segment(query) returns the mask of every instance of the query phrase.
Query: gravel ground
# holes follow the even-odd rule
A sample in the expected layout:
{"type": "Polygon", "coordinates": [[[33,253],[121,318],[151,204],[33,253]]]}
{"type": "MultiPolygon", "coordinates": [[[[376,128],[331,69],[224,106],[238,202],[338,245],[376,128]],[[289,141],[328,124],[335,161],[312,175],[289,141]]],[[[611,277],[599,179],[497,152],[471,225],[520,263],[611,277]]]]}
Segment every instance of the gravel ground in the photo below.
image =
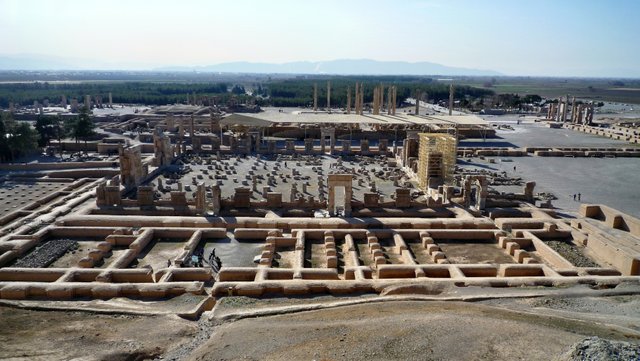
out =
{"type": "Polygon", "coordinates": [[[601,267],[589,258],[582,254],[582,252],[574,245],[570,241],[556,240],[545,240],[544,242],[554,250],[570,262],[577,267],[601,267]]]}
{"type": "Polygon", "coordinates": [[[45,268],[69,251],[77,250],[78,244],[75,240],[62,239],[62,240],[48,241],[34,249],[33,251],[20,258],[14,263],[13,267],[40,268],[45,268]]]}
{"type": "MultiPolygon", "coordinates": [[[[625,339],[626,335],[606,325],[593,323],[588,324],[565,316],[558,317],[532,311],[531,307],[526,307],[526,312],[519,310],[511,310],[506,307],[511,301],[506,300],[500,307],[475,303],[453,302],[388,301],[266,317],[248,318],[222,324],[216,327],[209,340],[189,355],[188,360],[472,360],[548,360],[560,357],[575,344],[586,337],[595,336],[617,339],[625,339]]],[[[244,302],[233,302],[234,307],[241,306],[244,302]]]]}
{"type": "Polygon", "coordinates": [[[60,311],[38,311],[5,307],[0,307],[0,360],[42,361],[63,360],[135,361],[152,359],[191,340],[196,333],[196,323],[184,320],[172,315],[156,316],[141,316],[60,311]]]}
{"type": "MultiPolygon", "coordinates": [[[[338,301],[375,301],[378,296],[348,297],[323,296],[315,297],[278,297],[259,299],[244,297],[222,298],[214,311],[205,313],[199,321],[189,321],[173,315],[142,316],[65,311],[40,311],[0,306],[0,359],[21,360],[297,360],[590,360],[610,359],[635,361],[640,337],[640,300],[637,283],[615,287],[619,294],[612,296],[588,296],[612,291],[591,289],[585,286],[543,291],[502,289],[505,298],[483,300],[478,302],[401,300],[397,298],[346,306],[335,306],[338,301]],[[317,310],[288,312],[286,307],[316,304],[332,307],[317,310]],[[270,316],[260,316],[254,312],[274,314],[270,316]]],[[[497,292],[480,288],[472,290],[465,288],[459,297],[497,292]]],[[[198,298],[188,297],[169,301],[179,304],[193,304],[198,298]]],[[[134,300],[124,302],[134,310],[134,300]]],[[[149,302],[139,305],[149,310],[149,302]]]]}
{"type": "Polygon", "coordinates": [[[577,343],[564,355],[558,361],[579,361],[584,360],[601,361],[612,360],[636,360],[640,359],[640,344],[635,344],[627,342],[606,340],[598,337],[589,337],[577,343]]]}

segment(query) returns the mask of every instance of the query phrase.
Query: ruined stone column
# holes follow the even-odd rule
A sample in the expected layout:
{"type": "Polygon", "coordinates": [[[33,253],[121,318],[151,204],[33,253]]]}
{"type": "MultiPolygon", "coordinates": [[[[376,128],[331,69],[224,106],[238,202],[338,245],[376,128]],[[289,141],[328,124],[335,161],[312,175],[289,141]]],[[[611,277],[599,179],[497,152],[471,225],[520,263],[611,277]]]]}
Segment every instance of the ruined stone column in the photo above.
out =
{"type": "Polygon", "coordinates": [[[594,106],[592,103],[587,105],[585,117],[585,124],[588,125],[592,125],[594,112],[594,106]]]}
{"type": "Polygon", "coordinates": [[[577,108],[575,95],[572,99],[572,103],[571,118],[571,123],[575,123],[576,121],[576,116],[577,108]]]}
{"type": "Polygon", "coordinates": [[[211,186],[212,202],[212,211],[214,215],[218,215],[220,214],[221,204],[221,190],[219,185],[216,184],[211,186]]]}
{"type": "Polygon", "coordinates": [[[358,112],[358,88],[357,83],[356,81],[356,85],[354,89],[354,100],[353,105],[354,111],[357,116],[358,112]]]}
{"type": "Polygon", "coordinates": [[[454,85],[452,84],[450,84],[449,99],[449,114],[451,117],[453,108],[454,102],[454,85]]]}
{"type": "Polygon", "coordinates": [[[90,95],[85,95],[84,100],[84,105],[89,111],[91,108],[91,100],[90,95]]]}
{"type": "Polygon", "coordinates": [[[330,99],[331,89],[331,85],[330,81],[327,81],[327,111],[330,112],[331,110],[330,99]]]}
{"type": "Polygon", "coordinates": [[[364,113],[364,83],[360,83],[360,89],[358,92],[359,97],[358,100],[358,113],[359,115],[363,115],[364,113]]]}
{"type": "Polygon", "coordinates": [[[418,90],[416,92],[416,98],[415,111],[415,115],[419,115],[420,104],[420,100],[422,96],[422,92],[418,90]]]}
{"type": "Polygon", "coordinates": [[[393,88],[393,98],[392,102],[393,110],[392,115],[396,115],[396,111],[397,97],[397,88],[395,85],[393,88]]]}
{"type": "Polygon", "coordinates": [[[378,87],[374,87],[373,94],[373,108],[372,113],[375,115],[379,114],[378,113],[378,93],[379,89],[378,87]]]}
{"type": "Polygon", "coordinates": [[[305,153],[307,154],[311,154],[313,151],[313,138],[305,138],[304,141],[305,149],[305,153]]]}
{"type": "Polygon", "coordinates": [[[561,114],[562,112],[562,108],[563,104],[562,97],[560,97],[558,102],[558,106],[556,110],[556,112],[555,121],[558,122],[560,121],[561,114]]]}
{"type": "Polygon", "coordinates": [[[201,215],[205,214],[206,208],[206,196],[205,192],[206,192],[204,183],[200,183],[197,185],[195,202],[196,204],[196,214],[201,215]]]}
{"type": "Polygon", "coordinates": [[[313,103],[313,108],[314,112],[316,112],[318,107],[317,106],[318,100],[317,87],[317,83],[314,83],[313,103]]]}
{"type": "Polygon", "coordinates": [[[564,106],[563,108],[561,122],[565,122],[566,121],[566,117],[568,105],[568,101],[569,97],[567,94],[567,98],[566,96],[564,106]]]}
{"type": "Polygon", "coordinates": [[[351,112],[351,96],[350,87],[347,87],[347,103],[346,108],[347,114],[350,114],[351,112]]]}
{"type": "Polygon", "coordinates": [[[191,115],[190,120],[190,135],[192,139],[195,135],[194,117],[195,116],[191,115]]]}
{"type": "Polygon", "coordinates": [[[109,108],[113,108],[113,103],[112,94],[110,91],[108,94],[108,100],[109,108]]]}
{"type": "Polygon", "coordinates": [[[577,106],[579,107],[578,108],[576,116],[576,123],[578,124],[582,124],[583,122],[583,116],[584,106],[585,105],[581,104],[577,106]]]}

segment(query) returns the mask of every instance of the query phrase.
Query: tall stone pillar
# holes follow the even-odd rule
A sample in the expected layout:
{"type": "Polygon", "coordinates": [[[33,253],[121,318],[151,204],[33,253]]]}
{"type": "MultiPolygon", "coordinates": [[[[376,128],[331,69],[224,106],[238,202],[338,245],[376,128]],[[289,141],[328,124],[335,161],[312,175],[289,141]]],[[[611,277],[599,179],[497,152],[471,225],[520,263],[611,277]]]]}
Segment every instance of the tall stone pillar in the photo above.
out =
{"type": "Polygon", "coordinates": [[[304,141],[305,149],[305,153],[307,154],[311,154],[313,151],[313,138],[305,138],[304,141]]]}
{"type": "Polygon", "coordinates": [[[206,192],[204,183],[200,183],[197,185],[195,201],[196,210],[196,214],[201,215],[205,214],[206,208],[206,192]]]}
{"type": "Polygon", "coordinates": [[[556,111],[555,121],[558,122],[560,121],[560,119],[562,112],[563,102],[562,97],[560,97],[558,103],[558,105],[556,111]]]}
{"type": "Polygon", "coordinates": [[[364,84],[362,83],[360,83],[360,115],[363,115],[364,113],[364,84]]]}
{"type": "Polygon", "coordinates": [[[415,111],[415,115],[419,115],[420,105],[420,100],[422,96],[422,92],[418,90],[416,93],[416,98],[415,111]]]}
{"type": "Polygon", "coordinates": [[[378,113],[378,95],[379,89],[378,87],[374,87],[373,94],[373,106],[372,113],[375,115],[379,114],[378,113]]]}
{"type": "Polygon", "coordinates": [[[566,96],[564,106],[563,108],[561,122],[565,122],[566,120],[567,109],[568,107],[569,97],[567,94],[567,98],[566,96]]]}
{"type": "Polygon", "coordinates": [[[314,112],[317,111],[318,107],[318,96],[317,92],[318,88],[317,87],[317,83],[314,83],[313,98],[313,108],[314,112]]]}
{"type": "Polygon", "coordinates": [[[190,133],[191,139],[193,139],[195,135],[195,130],[194,117],[195,116],[191,115],[190,120],[190,133]]]}
{"type": "Polygon", "coordinates": [[[85,95],[84,98],[84,105],[89,111],[91,108],[91,100],[90,95],[85,95]]]}
{"type": "Polygon", "coordinates": [[[454,102],[454,85],[452,84],[450,84],[449,97],[449,114],[451,117],[453,108],[454,102]]]}
{"type": "Polygon", "coordinates": [[[216,184],[211,186],[212,202],[212,211],[214,215],[218,215],[220,214],[221,206],[221,190],[219,185],[216,184]]]}
{"type": "Polygon", "coordinates": [[[346,108],[347,114],[350,114],[351,112],[351,96],[350,87],[347,87],[347,103],[346,108]]]}
{"type": "Polygon", "coordinates": [[[113,103],[112,94],[110,91],[108,94],[108,100],[109,108],[113,108],[113,103]]]}
{"type": "Polygon", "coordinates": [[[327,111],[330,112],[331,110],[330,100],[331,96],[331,85],[330,81],[327,81],[327,111]]]}

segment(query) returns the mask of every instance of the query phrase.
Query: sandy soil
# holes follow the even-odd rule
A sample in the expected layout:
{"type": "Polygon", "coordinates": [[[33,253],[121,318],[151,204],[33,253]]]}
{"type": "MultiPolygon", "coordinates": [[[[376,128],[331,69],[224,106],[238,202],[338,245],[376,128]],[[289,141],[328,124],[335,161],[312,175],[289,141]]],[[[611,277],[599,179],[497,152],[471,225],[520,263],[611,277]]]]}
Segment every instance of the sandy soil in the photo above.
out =
{"type": "MultiPolygon", "coordinates": [[[[351,297],[320,296],[287,298],[279,297],[258,299],[234,297],[220,299],[213,311],[204,313],[199,321],[189,321],[170,314],[141,315],[103,314],[67,311],[41,311],[0,306],[0,360],[137,360],[152,359],[175,360],[507,360],[549,360],[557,358],[570,351],[573,345],[588,337],[596,336],[606,340],[620,340],[640,345],[640,308],[639,285],[618,286],[615,290],[594,290],[582,285],[567,289],[456,289],[445,292],[447,298],[469,299],[476,298],[477,302],[445,301],[435,296],[381,297],[374,295],[351,297]],[[488,292],[503,297],[494,299],[479,297],[488,292]]],[[[150,311],[184,307],[189,308],[199,300],[191,298],[135,305],[135,301],[124,302],[128,309],[150,311]]],[[[109,302],[90,301],[89,306],[96,308],[109,302]]],[[[104,310],[114,312],[115,304],[104,310]]]]}
{"type": "Polygon", "coordinates": [[[151,359],[177,347],[195,334],[197,329],[197,323],[189,322],[172,315],[158,316],[107,315],[79,312],[39,311],[0,307],[0,318],[2,325],[0,329],[0,360],[136,360],[151,359]]]}
{"type": "Polygon", "coordinates": [[[375,359],[420,360],[513,360],[517,359],[538,360],[548,360],[561,355],[575,343],[589,335],[618,339],[628,339],[625,335],[604,325],[588,324],[563,317],[547,316],[544,312],[536,313],[509,310],[488,305],[452,302],[391,301],[253,319],[245,319],[218,327],[209,341],[190,354],[189,360],[223,360],[246,359],[288,360],[299,359],[330,360],[371,360],[375,359]]]}

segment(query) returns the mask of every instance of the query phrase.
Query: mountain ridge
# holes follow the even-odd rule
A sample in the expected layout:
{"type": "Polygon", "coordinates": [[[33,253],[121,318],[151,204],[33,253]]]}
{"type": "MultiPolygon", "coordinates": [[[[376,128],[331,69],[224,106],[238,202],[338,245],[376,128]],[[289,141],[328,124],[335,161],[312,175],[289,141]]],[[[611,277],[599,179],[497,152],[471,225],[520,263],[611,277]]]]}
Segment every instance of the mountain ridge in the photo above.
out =
{"type": "Polygon", "coordinates": [[[366,59],[338,59],[327,61],[300,61],[280,63],[252,62],[244,61],[228,62],[203,66],[172,66],[160,67],[153,69],[160,71],[186,71],[244,73],[265,73],[312,74],[343,75],[463,75],[486,76],[500,76],[505,74],[491,70],[474,69],[458,67],[453,67],[431,62],[381,61],[366,59]]]}
{"type": "Polygon", "coordinates": [[[212,65],[196,66],[161,66],[157,67],[143,66],[134,66],[133,68],[97,61],[36,54],[22,54],[12,55],[0,54],[0,70],[53,70],[135,70],[182,72],[244,73],[283,74],[372,75],[445,75],[456,76],[460,75],[479,76],[500,76],[505,75],[497,71],[448,66],[432,62],[380,61],[369,59],[339,59],[327,61],[297,61],[281,63],[255,62],[243,61],[225,62],[212,65]]]}

